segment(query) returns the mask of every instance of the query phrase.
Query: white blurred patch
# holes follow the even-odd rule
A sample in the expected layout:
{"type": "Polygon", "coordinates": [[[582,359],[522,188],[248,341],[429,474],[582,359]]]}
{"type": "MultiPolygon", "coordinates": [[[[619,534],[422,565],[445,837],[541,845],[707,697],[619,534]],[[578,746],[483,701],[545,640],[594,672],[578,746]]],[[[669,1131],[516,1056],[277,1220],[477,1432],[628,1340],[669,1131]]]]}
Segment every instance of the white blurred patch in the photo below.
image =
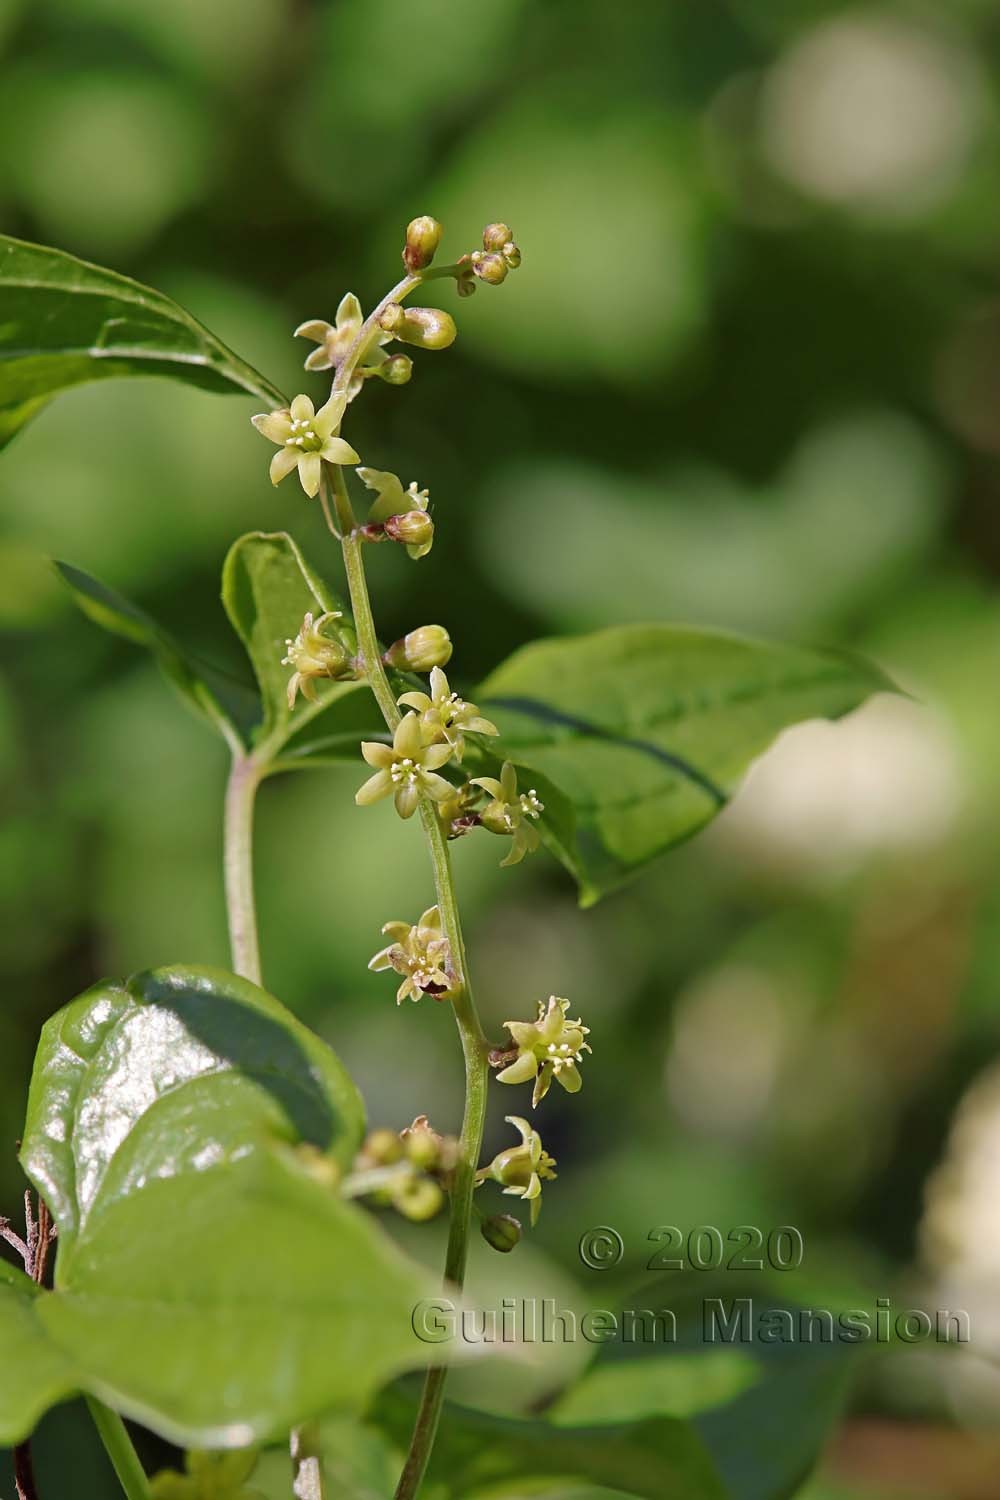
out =
{"type": "Polygon", "coordinates": [[[938,845],[955,827],[963,803],[963,781],[958,747],[948,724],[928,708],[898,696],[879,695],[842,721],[810,721],[783,732],[771,750],[752,767],[745,782],[708,837],[741,858],[803,874],[847,874],[873,854],[913,851],[938,845]]]}
{"type": "Polygon", "coordinates": [[[1000,1347],[1000,1264],[997,1247],[1000,1242],[1000,1063],[994,1063],[969,1087],[955,1115],[942,1162],[928,1180],[920,1236],[922,1258],[935,1277],[934,1292],[937,1307],[964,1308],[970,1316],[971,1340],[961,1360],[951,1360],[941,1367],[945,1388],[956,1415],[964,1422],[996,1425],[1000,1408],[1000,1372],[996,1363],[1000,1347]]]}
{"type": "Polygon", "coordinates": [[[788,1040],[786,1010],[770,976],[749,965],[732,962],[699,977],[677,1000],[673,1040],[666,1064],[666,1087],[673,1109],[691,1131],[714,1136],[740,1137],[762,1119],[777,1078],[788,1040]]]}
{"type": "Polygon", "coordinates": [[[965,164],[984,118],[985,92],[981,71],[973,55],[958,41],[884,14],[841,18],[816,27],[782,57],[764,82],[760,119],[761,148],[773,167],[801,190],[834,203],[904,215],[917,214],[936,204],[950,189],[965,164]]]}

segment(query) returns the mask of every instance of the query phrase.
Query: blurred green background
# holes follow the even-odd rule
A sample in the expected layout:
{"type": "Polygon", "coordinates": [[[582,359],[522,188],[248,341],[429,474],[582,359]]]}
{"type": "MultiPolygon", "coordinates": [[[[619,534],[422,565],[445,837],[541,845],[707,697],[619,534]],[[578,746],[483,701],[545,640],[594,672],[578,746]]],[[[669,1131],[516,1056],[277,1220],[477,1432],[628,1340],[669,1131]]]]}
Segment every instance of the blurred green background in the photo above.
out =
{"type": "MultiPolygon", "coordinates": [[[[524,1274],[608,1303],[609,1283],[579,1264],[577,1239],[591,1224],[615,1225],[627,1244],[620,1276],[641,1277],[653,1225],[798,1225],[814,1283],[971,1310],[973,1347],[888,1357],[866,1378],[814,1495],[995,1496],[1000,1326],[1000,907],[1000,219],[999,7],[990,0],[845,5],[834,0],[504,0],[463,7],[445,0],[0,0],[0,229],[111,265],[172,293],[285,390],[324,391],[289,332],[305,317],[329,317],[347,288],[369,303],[395,279],[406,220],[430,212],[445,223],[444,258],[475,248],[485,221],[508,220],[525,255],[519,273],[455,306],[461,335],[447,355],[419,355],[409,388],[369,390],[351,414],[350,436],[368,462],[429,486],[438,526],[434,553],[417,567],[381,548],[370,569],[382,636],[440,620],[457,641],[452,677],[466,688],[527,638],[626,620],[684,619],[867,651],[912,695],[879,699],[842,725],[807,725],[785,736],[714,828],[587,914],[546,856],[501,872],[496,841],[471,837],[456,848],[478,992],[491,1029],[557,991],[594,1029],[583,1097],[546,1100],[543,1135],[560,1164],[524,1274]]],[[[0,614],[4,670],[0,708],[0,878],[5,1006],[0,1011],[0,1202],[14,1216],[22,1187],[14,1157],[34,1043],[42,1021],[95,978],[170,961],[228,962],[220,877],[223,752],[135,649],[105,637],[76,613],[46,564],[57,554],[131,596],[209,658],[238,660],[217,596],[222,556],[242,529],[288,527],[337,584],[338,558],[293,481],[273,492],[247,403],[139,381],[64,395],[0,461],[0,614]]],[[[351,770],[275,780],[261,795],[257,865],[266,982],[337,1047],[363,1087],[373,1122],[402,1126],[420,1109],[446,1129],[460,1117],[460,1058],[445,1008],[393,1005],[391,981],[365,971],[386,918],[412,918],[431,898],[421,839],[387,809],[357,811],[351,770]]],[[[497,1098],[487,1148],[507,1139],[497,1098]]]]}

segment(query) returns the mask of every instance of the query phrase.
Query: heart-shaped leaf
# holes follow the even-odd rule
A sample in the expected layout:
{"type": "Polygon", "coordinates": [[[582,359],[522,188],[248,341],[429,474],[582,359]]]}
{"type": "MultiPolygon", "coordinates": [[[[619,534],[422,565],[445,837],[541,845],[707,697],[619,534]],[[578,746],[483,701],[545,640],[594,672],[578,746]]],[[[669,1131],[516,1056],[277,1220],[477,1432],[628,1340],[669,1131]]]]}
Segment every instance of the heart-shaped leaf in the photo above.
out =
{"type": "Polygon", "coordinates": [[[164,674],[190,704],[220,731],[232,747],[244,746],[260,716],[260,703],[252,688],[208,663],[195,658],[181,647],[155,620],[127,599],[81,570],[62,562],[56,562],[56,568],[83,613],[103,628],[149,649],[155,656],[164,674]]]}
{"type": "Polygon", "coordinates": [[[50,1204],[59,1229],[54,1291],[37,1301],[37,1317],[53,1346],[74,1363],[81,1387],[181,1444],[230,1447],[273,1435],[318,1411],[361,1403],[385,1378],[428,1359],[409,1322],[415,1303],[439,1289],[431,1277],[406,1259],[367,1213],[340,1199],[335,1180],[356,1152],[364,1124],[358,1094],[335,1055],[271,997],[250,983],[218,970],[173,967],[89,990],[45,1025],[32,1081],[22,1156],[25,1171],[50,1204]]]}
{"type": "Polygon", "coordinates": [[[845,655],[778,644],[682,626],[621,626],[575,638],[540,641],[515,652],[474,694],[483,711],[500,726],[501,738],[483,747],[491,757],[507,758],[559,794],[541,826],[553,848],[578,880],[584,904],[591,904],[650,859],[699,830],[726,804],[751,762],[790,724],[816,717],[838,718],[890,683],[877,669],[845,655]]]}
{"type": "Polygon", "coordinates": [[[54,249],[0,235],[0,444],[10,439],[55,393],[83,382],[120,376],[165,375],[212,391],[254,395],[269,408],[284,406],[285,398],[267,379],[238,357],[183,308],[164,295],[137,282],[54,249]]]}

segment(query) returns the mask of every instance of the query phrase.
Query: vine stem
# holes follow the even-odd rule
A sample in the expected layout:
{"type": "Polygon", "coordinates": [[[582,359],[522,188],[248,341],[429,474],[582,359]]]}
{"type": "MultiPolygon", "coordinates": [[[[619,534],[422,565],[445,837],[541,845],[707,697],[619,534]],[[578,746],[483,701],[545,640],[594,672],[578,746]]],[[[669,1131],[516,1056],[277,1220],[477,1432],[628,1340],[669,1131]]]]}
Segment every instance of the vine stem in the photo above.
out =
{"type": "MultiPolygon", "coordinates": [[[[265,768],[265,761],[235,748],[225,796],[224,821],[224,872],[231,961],[234,972],[258,985],[262,984],[262,977],[253,874],[253,831],[256,796],[265,768]]],[[[292,1431],[290,1440],[295,1500],[325,1500],[319,1431],[311,1424],[292,1431]]]]}
{"type": "Polygon", "coordinates": [[[123,1491],[129,1500],[150,1500],[150,1489],[146,1475],[124,1423],[119,1415],[94,1398],[87,1396],[86,1403],[123,1491]]]}
{"type": "MultiPolygon", "coordinates": [[[[484,1132],[488,1078],[488,1046],[474,1003],[448,845],[432,801],[421,796],[419,810],[432,865],[436,893],[457,986],[452,1003],[463,1049],[465,1076],[465,1104],[459,1143],[459,1158],[452,1181],[449,1231],[444,1270],[445,1281],[460,1289],[464,1283],[476,1173],[484,1132]]],[[[334,507],[342,529],[341,542],[362,666],[390,733],[394,731],[402,717],[384,667],[373,617],[360,540],[355,532],[353,512],[340,468],[333,466],[334,507]]],[[[407,1456],[395,1494],[395,1500],[410,1500],[417,1495],[430,1457],[440,1417],[447,1371],[444,1365],[428,1369],[407,1456]]],[[[413,284],[416,279],[408,277],[379,307],[413,284]]],[[[325,512],[329,515],[329,495],[325,494],[325,512]]],[[[364,328],[357,342],[363,342],[364,328]]]]}

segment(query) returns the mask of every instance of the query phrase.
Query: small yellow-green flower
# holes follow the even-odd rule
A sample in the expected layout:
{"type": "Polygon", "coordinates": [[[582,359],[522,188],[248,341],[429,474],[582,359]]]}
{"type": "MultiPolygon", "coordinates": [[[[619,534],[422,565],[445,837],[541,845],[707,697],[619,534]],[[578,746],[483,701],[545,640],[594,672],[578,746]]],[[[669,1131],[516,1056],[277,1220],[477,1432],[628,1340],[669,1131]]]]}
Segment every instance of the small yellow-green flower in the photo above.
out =
{"type": "Polygon", "coordinates": [[[263,1492],[244,1484],[256,1468],[258,1454],[255,1449],[227,1452],[212,1452],[190,1451],[185,1456],[185,1473],[164,1469],[151,1480],[150,1489],[151,1500],[265,1500],[263,1492]]]}
{"type": "Polygon", "coordinates": [[[417,1002],[427,992],[439,999],[453,987],[453,981],[448,971],[450,964],[450,952],[447,940],[442,932],[439,908],[435,905],[425,911],[414,925],[393,920],[383,925],[382,934],[390,938],[389,944],[373,956],[368,965],[369,969],[376,972],[392,969],[404,977],[396,993],[397,1004],[408,997],[417,1002]]]}
{"type": "Polygon", "coordinates": [[[361,749],[364,759],[377,770],[356,792],[355,800],[358,805],[369,805],[392,793],[397,813],[404,818],[409,818],[416,809],[422,792],[438,803],[451,796],[454,790],[450,782],[434,773],[451,758],[451,747],[447,745],[428,745],[423,742],[418,715],[407,713],[395,731],[392,747],[376,742],[362,742],[361,749]]]}
{"type": "Polygon", "coordinates": [[[499,731],[492,722],[480,716],[476,705],[465,701],[456,693],[451,691],[447,677],[441,667],[434,667],[430,674],[430,694],[417,691],[407,692],[398,699],[399,703],[411,708],[420,714],[422,732],[425,740],[431,743],[446,742],[451,746],[456,759],[461,761],[464,750],[464,733],[497,735],[499,731]]]}
{"type": "Polygon", "coordinates": [[[520,862],[526,854],[538,848],[540,837],[531,820],[537,820],[544,807],[533,787],[526,793],[518,793],[516,772],[511,762],[504,762],[500,779],[489,777],[473,778],[473,784],[484,788],[492,799],[480,816],[480,823],[491,832],[512,836],[512,847],[500,866],[506,867],[520,862]]]}
{"type": "Polygon", "coordinates": [[[344,396],[332,398],[316,412],[311,399],[304,395],[297,395],[289,408],[252,417],[252,421],[259,432],[279,447],[270,464],[270,479],[275,486],[297,466],[302,487],[308,496],[315,497],[320,487],[322,461],[338,464],[357,464],[359,454],[338,434],[346,403],[344,396]]]}
{"type": "MultiPolygon", "coordinates": [[[[391,471],[382,471],[362,465],[355,470],[367,488],[375,492],[376,497],[371,506],[367,519],[369,524],[385,522],[393,516],[398,516],[413,512],[427,512],[429,493],[426,488],[419,488],[416,481],[411,481],[405,491],[399,477],[391,471]]],[[[433,534],[429,538],[417,544],[407,546],[408,555],[415,560],[426,555],[431,549],[433,534]]]]}
{"type": "MultiPolygon", "coordinates": [[[[303,336],[319,346],[306,357],[303,367],[310,371],[328,370],[339,364],[355,341],[364,321],[362,308],[355,294],[348,292],[342,299],[337,309],[335,325],[320,319],[307,320],[298,326],[294,336],[303,336]]],[[[353,400],[363,386],[364,377],[359,370],[364,367],[376,367],[387,359],[382,347],[391,340],[391,336],[376,326],[361,353],[348,390],[348,400],[353,400]]]]}
{"type": "Polygon", "coordinates": [[[500,1151],[488,1167],[477,1172],[477,1184],[488,1179],[494,1180],[502,1185],[505,1193],[516,1196],[530,1203],[530,1214],[532,1226],[537,1222],[541,1204],[542,1181],[556,1178],[555,1160],[545,1152],[539,1135],[522,1117],[510,1116],[504,1118],[519,1131],[523,1144],[500,1151]]]}
{"type": "Polygon", "coordinates": [[[287,692],[289,708],[293,708],[297,694],[300,690],[304,698],[316,702],[316,679],[334,680],[353,673],[348,652],[342,643],[323,634],[323,627],[327,622],[342,618],[341,611],[328,611],[314,619],[312,612],[305,615],[302,626],[294,640],[286,639],[287,653],[282,659],[282,665],[292,666],[295,670],[289,680],[287,692]]]}
{"type": "Polygon", "coordinates": [[[535,1083],[531,1105],[535,1107],[548,1091],[553,1078],[572,1094],[580,1090],[582,1083],[577,1064],[582,1060],[582,1052],[592,1050],[585,1039],[590,1030],[579,1021],[566,1019],[570,1003],[567,999],[551,996],[547,1004],[539,1001],[537,1020],[533,1022],[508,1021],[504,1023],[517,1048],[518,1056],[496,1076],[499,1082],[518,1085],[534,1077],[535,1083]]]}

